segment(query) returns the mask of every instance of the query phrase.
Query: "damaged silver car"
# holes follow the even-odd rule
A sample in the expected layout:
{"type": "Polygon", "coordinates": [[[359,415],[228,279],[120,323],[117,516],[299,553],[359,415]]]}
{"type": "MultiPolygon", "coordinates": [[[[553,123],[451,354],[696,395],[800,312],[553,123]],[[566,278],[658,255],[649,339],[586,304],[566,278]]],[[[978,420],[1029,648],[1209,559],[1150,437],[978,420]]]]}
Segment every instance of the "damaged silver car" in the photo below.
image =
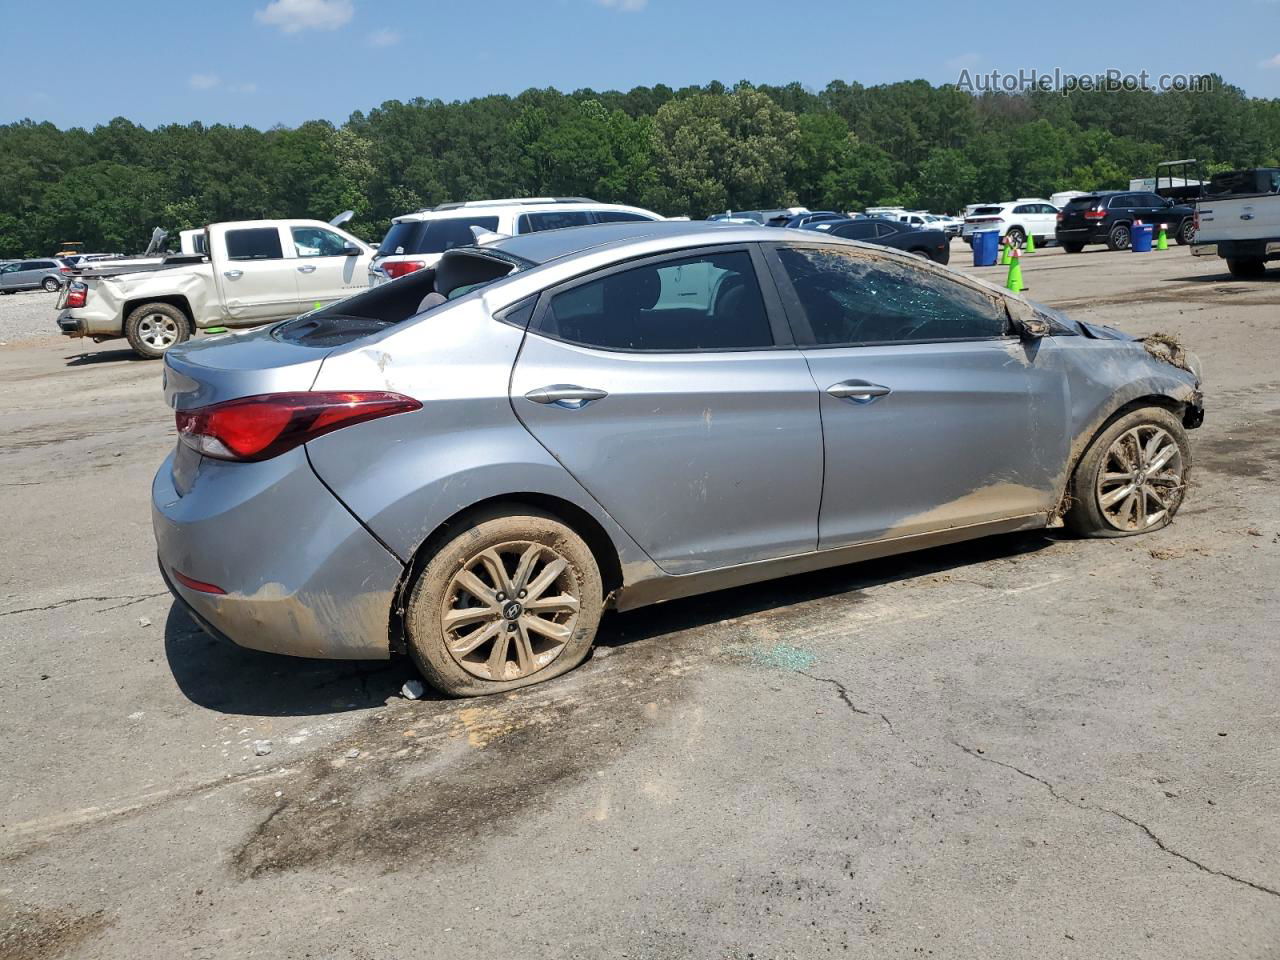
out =
{"type": "Polygon", "coordinates": [[[246,647],[310,657],[381,658],[407,651],[433,686],[460,697],[504,691],[564,674],[588,656],[602,612],[998,533],[1064,525],[1087,536],[1126,537],[1167,526],[1183,502],[1192,461],[1185,433],[1204,417],[1195,362],[1172,346],[1077,322],[984,283],[895,251],[802,231],[690,222],[652,222],[569,228],[450,250],[436,266],[271,328],[184,344],[165,353],[165,393],[176,414],[178,444],[153,481],[154,523],[162,572],[174,594],[206,628],[246,647]]]}

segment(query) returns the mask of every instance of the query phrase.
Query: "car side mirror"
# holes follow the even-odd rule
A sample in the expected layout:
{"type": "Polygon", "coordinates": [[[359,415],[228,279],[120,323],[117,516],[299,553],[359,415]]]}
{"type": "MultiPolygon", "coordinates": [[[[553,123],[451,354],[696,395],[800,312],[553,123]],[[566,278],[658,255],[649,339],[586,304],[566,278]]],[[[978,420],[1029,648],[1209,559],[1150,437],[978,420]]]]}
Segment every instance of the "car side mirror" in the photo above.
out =
{"type": "Polygon", "coordinates": [[[1026,317],[1017,321],[1019,332],[1022,339],[1027,340],[1037,340],[1049,335],[1051,331],[1050,324],[1044,320],[1037,317],[1026,317]]]}
{"type": "Polygon", "coordinates": [[[345,256],[359,256],[362,252],[360,248],[352,244],[348,244],[344,246],[342,253],[345,256]]]}

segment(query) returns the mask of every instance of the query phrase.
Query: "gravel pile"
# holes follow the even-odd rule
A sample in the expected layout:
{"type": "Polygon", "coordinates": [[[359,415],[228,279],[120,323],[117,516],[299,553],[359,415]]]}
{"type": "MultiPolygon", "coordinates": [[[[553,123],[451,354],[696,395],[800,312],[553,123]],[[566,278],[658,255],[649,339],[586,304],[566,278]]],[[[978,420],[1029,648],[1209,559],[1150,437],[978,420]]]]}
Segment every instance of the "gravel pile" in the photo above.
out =
{"type": "Polygon", "coordinates": [[[0,296],[0,344],[29,340],[36,337],[57,336],[59,332],[55,320],[56,316],[55,305],[59,294],[40,291],[21,292],[0,296]]]}

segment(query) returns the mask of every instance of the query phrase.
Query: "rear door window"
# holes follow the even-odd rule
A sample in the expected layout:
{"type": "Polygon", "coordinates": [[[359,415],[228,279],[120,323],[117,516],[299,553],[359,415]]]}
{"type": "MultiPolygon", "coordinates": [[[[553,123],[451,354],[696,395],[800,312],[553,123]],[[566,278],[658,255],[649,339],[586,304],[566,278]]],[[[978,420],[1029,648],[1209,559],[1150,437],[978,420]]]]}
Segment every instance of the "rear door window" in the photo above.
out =
{"type": "Polygon", "coordinates": [[[673,352],[767,348],[775,343],[750,254],[745,251],[729,251],[655,262],[580,283],[553,295],[539,322],[538,332],[551,338],[605,350],[673,352]]]}
{"type": "Polygon", "coordinates": [[[831,233],[849,239],[861,240],[873,238],[877,235],[877,224],[869,221],[860,221],[833,228],[831,233]]]}
{"type": "Polygon", "coordinates": [[[472,245],[476,240],[471,228],[476,227],[488,231],[496,231],[498,227],[498,216],[465,216],[394,223],[379,248],[379,255],[383,256],[443,253],[456,247],[472,245]]]}
{"type": "Polygon", "coordinates": [[[517,233],[521,234],[591,224],[591,213],[587,211],[546,211],[522,214],[518,220],[517,233]]]}
{"type": "Polygon", "coordinates": [[[985,339],[1001,337],[1007,333],[1006,315],[999,302],[943,275],[880,259],[853,248],[823,247],[781,247],[776,251],[808,324],[809,331],[797,331],[798,339],[816,346],[845,347],[887,343],[985,339]]]}
{"type": "Polygon", "coordinates": [[[1139,205],[1134,194],[1121,194],[1112,197],[1108,205],[1109,209],[1127,209],[1139,205]]]}
{"type": "Polygon", "coordinates": [[[227,230],[225,237],[228,259],[242,261],[283,259],[283,254],[279,231],[276,227],[227,230]]]}

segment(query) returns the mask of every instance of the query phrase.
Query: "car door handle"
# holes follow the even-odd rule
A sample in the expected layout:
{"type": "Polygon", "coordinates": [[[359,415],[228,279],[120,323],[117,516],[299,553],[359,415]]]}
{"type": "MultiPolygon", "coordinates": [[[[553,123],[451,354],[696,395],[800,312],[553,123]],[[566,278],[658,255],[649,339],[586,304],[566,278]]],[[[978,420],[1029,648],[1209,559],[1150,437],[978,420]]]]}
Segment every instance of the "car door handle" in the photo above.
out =
{"type": "Polygon", "coordinates": [[[1254,219],[1254,214],[1250,213],[1243,214],[1239,216],[1241,220],[1250,220],[1254,219]]]}
{"type": "Polygon", "coordinates": [[[606,397],[607,391],[566,384],[555,384],[532,390],[525,394],[525,398],[533,402],[548,405],[556,405],[566,409],[579,409],[591,402],[606,397]]]}
{"type": "Polygon", "coordinates": [[[237,269],[224,272],[224,276],[229,279],[235,280],[243,276],[243,271],[237,269]]]}
{"type": "Polygon", "coordinates": [[[827,389],[827,393],[831,396],[838,399],[849,399],[857,403],[865,404],[873,401],[879,397],[888,395],[891,391],[889,387],[875,384],[860,380],[848,380],[834,384],[827,389]]]}
{"type": "Polygon", "coordinates": [[[307,274],[314,272],[317,268],[313,265],[304,265],[297,268],[298,272],[302,273],[307,274]]]}

